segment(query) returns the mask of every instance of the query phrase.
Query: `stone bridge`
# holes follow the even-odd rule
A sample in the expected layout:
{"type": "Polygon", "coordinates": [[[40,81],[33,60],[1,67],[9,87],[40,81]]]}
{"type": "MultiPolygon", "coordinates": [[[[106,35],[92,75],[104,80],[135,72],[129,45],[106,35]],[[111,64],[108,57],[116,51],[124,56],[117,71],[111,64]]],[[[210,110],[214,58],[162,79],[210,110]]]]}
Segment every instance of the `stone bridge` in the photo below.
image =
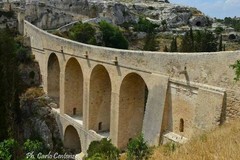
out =
{"type": "MultiPolygon", "coordinates": [[[[93,140],[99,140],[104,137],[110,138],[113,144],[121,149],[125,148],[129,140],[142,132],[149,145],[157,145],[161,144],[164,134],[170,132],[188,138],[204,130],[208,130],[222,123],[226,118],[228,97],[226,93],[230,92],[229,102],[239,95],[239,85],[233,82],[234,73],[228,64],[233,64],[236,59],[240,59],[240,52],[190,53],[175,53],[122,50],[89,45],[76,42],[59,37],[46,32],[34,26],[28,22],[24,20],[24,36],[30,44],[31,48],[36,60],[39,64],[42,77],[42,82],[44,89],[59,105],[59,109],[54,109],[61,132],[64,145],[69,148],[74,149],[78,152],[82,151],[86,153],[88,146],[93,140]]],[[[233,109],[237,110],[233,103],[231,103],[233,109]]]]}

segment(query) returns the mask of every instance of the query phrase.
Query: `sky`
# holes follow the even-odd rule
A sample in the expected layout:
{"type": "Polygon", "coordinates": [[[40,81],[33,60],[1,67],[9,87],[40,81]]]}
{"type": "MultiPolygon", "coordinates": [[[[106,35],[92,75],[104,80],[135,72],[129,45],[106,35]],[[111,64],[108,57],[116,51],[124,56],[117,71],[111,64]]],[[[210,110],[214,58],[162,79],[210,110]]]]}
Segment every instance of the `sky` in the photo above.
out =
{"type": "Polygon", "coordinates": [[[170,3],[185,5],[193,7],[197,7],[196,8],[212,18],[216,17],[217,18],[232,17],[237,16],[235,17],[240,17],[240,0],[169,0],[170,3]]]}

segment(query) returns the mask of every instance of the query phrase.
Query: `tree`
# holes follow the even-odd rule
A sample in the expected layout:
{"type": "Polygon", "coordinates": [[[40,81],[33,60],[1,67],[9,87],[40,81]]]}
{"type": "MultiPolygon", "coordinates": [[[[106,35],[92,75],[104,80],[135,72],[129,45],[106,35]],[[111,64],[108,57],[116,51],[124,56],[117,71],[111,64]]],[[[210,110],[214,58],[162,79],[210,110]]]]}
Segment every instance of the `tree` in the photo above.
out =
{"type": "Polygon", "coordinates": [[[217,50],[222,51],[223,50],[222,41],[222,35],[220,35],[219,45],[219,49],[217,50]]]}
{"type": "Polygon", "coordinates": [[[225,30],[221,27],[216,27],[214,31],[217,35],[219,35],[225,30]]]}
{"type": "Polygon", "coordinates": [[[194,48],[194,34],[191,26],[189,33],[190,44],[190,48],[194,48]]]}
{"type": "Polygon", "coordinates": [[[146,142],[145,140],[144,142],[143,134],[140,134],[138,137],[134,138],[131,140],[130,141],[127,146],[127,159],[130,160],[146,160],[150,157],[151,153],[151,151],[146,142]]]}
{"type": "Polygon", "coordinates": [[[119,28],[114,26],[110,24],[105,21],[102,21],[98,24],[100,25],[100,29],[102,33],[104,45],[107,47],[117,48],[122,49],[128,49],[128,45],[129,45],[127,40],[126,39],[123,35],[119,28]]]}
{"type": "Polygon", "coordinates": [[[158,49],[158,41],[157,43],[156,38],[154,34],[148,34],[145,40],[145,44],[143,50],[148,51],[157,51],[158,49]]]}
{"type": "Polygon", "coordinates": [[[173,37],[170,48],[170,52],[177,52],[178,50],[177,46],[177,42],[176,37],[173,37]]]}
{"type": "Polygon", "coordinates": [[[191,35],[191,29],[189,32],[185,32],[187,33],[183,36],[181,44],[181,51],[184,52],[213,52],[217,51],[217,45],[218,47],[217,39],[211,31],[203,30],[205,31],[199,31],[193,32],[193,35],[191,35]]]}
{"type": "Polygon", "coordinates": [[[163,50],[164,52],[168,52],[168,47],[165,45],[163,50]]]}
{"type": "Polygon", "coordinates": [[[9,160],[13,159],[13,154],[14,156],[15,149],[17,146],[17,142],[13,139],[8,139],[6,140],[2,141],[4,142],[0,142],[0,159],[3,160],[9,160]]]}
{"type": "Polygon", "coordinates": [[[31,151],[35,151],[37,153],[43,150],[44,148],[43,143],[37,140],[32,140],[28,139],[24,142],[23,146],[26,153],[31,151]]]}
{"type": "Polygon", "coordinates": [[[139,20],[139,22],[135,25],[134,26],[134,30],[138,32],[145,32],[149,34],[150,34],[154,33],[154,29],[157,27],[159,27],[159,25],[151,23],[150,21],[145,18],[140,17],[139,20]]]}
{"type": "Polygon", "coordinates": [[[87,159],[90,160],[118,160],[119,156],[119,151],[111,142],[111,140],[106,140],[108,139],[104,138],[100,141],[95,141],[91,142],[87,151],[88,155],[87,159]]]}
{"type": "Polygon", "coordinates": [[[14,41],[13,36],[9,34],[10,33],[6,30],[0,30],[0,85],[0,123],[0,142],[4,139],[6,139],[12,134],[14,123],[16,116],[14,113],[17,107],[19,107],[17,99],[18,99],[18,91],[17,87],[18,79],[18,67],[17,69],[18,64],[15,51],[16,51],[16,44],[14,41]]]}
{"type": "Polygon", "coordinates": [[[181,52],[193,52],[194,50],[195,49],[191,47],[191,42],[189,32],[185,32],[187,33],[183,36],[181,44],[181,52]]]}
{"type": "Polygon", "coordinates": [[[80,42],[84,43],[91,44],[95,45],[96,43],[95,33],[96,33],[95,29],[93,28],[91,24],[87,23],[84,23],[80,22],[76,24],[70,29],[69,34],[70,39],[80,42]]]}
{"type": "Polygon", "coordinates": [[[217,51],[217,45],[218,47],[217,40],[217,39],[211,31],[204,30],[206,31],[202,32],[203,35],[202,40],[202,48],[201,52],[213,52],[217,51]]]}

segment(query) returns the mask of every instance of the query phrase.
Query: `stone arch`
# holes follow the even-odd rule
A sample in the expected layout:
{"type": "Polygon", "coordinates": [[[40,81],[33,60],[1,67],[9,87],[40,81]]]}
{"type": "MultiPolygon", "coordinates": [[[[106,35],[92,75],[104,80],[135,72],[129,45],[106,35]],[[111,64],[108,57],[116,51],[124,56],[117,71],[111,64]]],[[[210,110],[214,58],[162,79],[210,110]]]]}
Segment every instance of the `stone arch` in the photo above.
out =
{"type": "Polygon", "coordinates": [[[64,135],[64,143],[63,143],[65,148],[69,149],[70,151],[76,154],[81,152],[82,151],[81,147],[81,143],[80,138],[77,131],[73,126],[70,125],[66,127],[64,135]]]}
{"type": "Polygon", "coordinates": [[[101,65],[97,65],[92,71],[90,79],[90,85],[89,114],[89,129],[91,129],[97,132],[106,132],[110,131],[110,118],[111,98],[111,81],[108,72],[105,67],[101,65]]]}
{"type": "Polygon", "coordinates": [[[51,53],[48,60],[48,66],[47,83],[47,91],[49,96],[55,100],[57,104],[59,104],[60,90],[60,67],[58,59],[55,53],[51,53]]]}
{"type": "Polygon", "coordinates": [[[67,63],[66,65],[65,72],[65,83],[64,81],[65,86],[64,95],[65,95],[64,104],[64,113],[69,115],[72,116],[82,117],[83,115],[83,75],[82,70],[79,63],[78,62],[75,58],[70,58],[67,63]]]}
{"type": "Polygon", "coordinates": [[[120,88],[119,103],[119,111],[118,142],[118,147],[122,149],[126,147],[129,140],[141,134],[142,130],[144,115],[147,100],[148,94],[148,89],[142,77],[135,73],[129,73],[123,80],[120,88]]]}

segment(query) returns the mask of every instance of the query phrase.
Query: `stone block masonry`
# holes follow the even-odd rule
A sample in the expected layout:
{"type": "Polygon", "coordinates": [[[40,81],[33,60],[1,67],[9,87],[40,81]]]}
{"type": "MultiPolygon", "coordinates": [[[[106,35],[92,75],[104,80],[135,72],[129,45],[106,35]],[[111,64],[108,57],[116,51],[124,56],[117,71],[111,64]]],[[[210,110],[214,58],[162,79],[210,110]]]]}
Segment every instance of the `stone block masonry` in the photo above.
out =
{"type": "MultiPolygon", "coordinates": [[[[44,90],[54,97],[59,101],[60,126],[62,131],[63,139],[67,146],[75,148],[80,147],[79,151],[86,152],[87,148],[91,141],[105,137],[112,139],[113,144],[122,149],[125,148],[129,140],[142,132],[149,145],[159,145],[163,134],[167,132],[172,132],[186,138],[190,138],[201,131],[208,130],[222,123],[227,119],[231,119],[239,116],[239,95],[240,83],[234,82],[234,71],[228,66],[240,58],[240,51],[205,53],[174,53],[152,52],[115,49],[84,44],[65,39],[48,33],[34,26],[28,22],[24,20],[24,35],[29,38],[30,45],[35,56],[39,64],[42,77],[44,90]],[[81,145],[68,145],[67,135],[79,135],[80,139],[81,145]],[[70,124],[73,128],[69,131],[65,131],[70,124]],[[77,132],[73,131],[74,127],[77,132]]],[[[80,142],[76,139],[76,143],[80,142]]]]}

